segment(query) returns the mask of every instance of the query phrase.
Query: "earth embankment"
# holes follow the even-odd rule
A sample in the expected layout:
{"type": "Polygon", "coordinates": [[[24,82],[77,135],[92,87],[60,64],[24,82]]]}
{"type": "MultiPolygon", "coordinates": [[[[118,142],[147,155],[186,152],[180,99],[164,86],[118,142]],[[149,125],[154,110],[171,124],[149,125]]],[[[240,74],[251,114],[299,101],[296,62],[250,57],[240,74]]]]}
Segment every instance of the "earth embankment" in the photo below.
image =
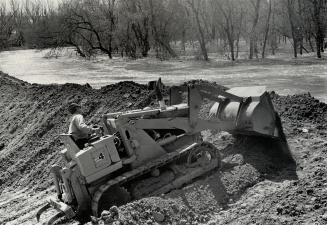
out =
{"type": "Polygon", "coordinates": [[[61,162],[59,154],[61,144],[58,134],[67,132],[69,122],[68,105],[73,102],[81,103],[84,107],[86,121],[96,124],[100,122],[101,116],[104,113],[136,108],[141,108],[151,103],[151,98],[148,96],[149,92],[145,85],[137,84],[133,82],[124,82],[109,86],[96,90],[87,85],[82,86],[76,84],[54,85],[44,85],[30,84],[19,80],[2,73],[0,73],[0,91],[1,95],[0,108],[0,149],[1,153],[0,160],[0,191],[9,186],[13,188],[23,186],[29,186],[35,189],[43,189],[49,186],[51,182],[48,178],[49,165],[61,162]]]}

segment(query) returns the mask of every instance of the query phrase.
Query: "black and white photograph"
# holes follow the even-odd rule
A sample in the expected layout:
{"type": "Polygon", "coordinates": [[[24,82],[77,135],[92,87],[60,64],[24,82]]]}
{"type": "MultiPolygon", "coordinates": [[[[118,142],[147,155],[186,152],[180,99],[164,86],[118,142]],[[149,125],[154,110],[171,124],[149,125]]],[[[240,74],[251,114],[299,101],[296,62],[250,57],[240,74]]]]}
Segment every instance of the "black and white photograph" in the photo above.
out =
{"type": "Polygon", "coordinates": [[[326,225],[327,219],[327,0],[0,0],[0,225],[326,225]]]}

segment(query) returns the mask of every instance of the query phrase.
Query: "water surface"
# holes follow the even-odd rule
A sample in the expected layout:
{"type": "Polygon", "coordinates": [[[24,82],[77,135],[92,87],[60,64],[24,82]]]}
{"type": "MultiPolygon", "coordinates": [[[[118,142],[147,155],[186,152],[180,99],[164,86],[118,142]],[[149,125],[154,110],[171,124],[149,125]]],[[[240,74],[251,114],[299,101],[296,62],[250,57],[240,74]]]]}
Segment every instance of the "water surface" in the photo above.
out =
{"type": "Polygon", "coordinates": [[[298,65],[283,63],[269,63],[257,65],[254,63],[241,63],[233,66],[229,65],[224,66],[220,63],[215,63],[215,59],[210,63],[204,63],[191,60],[177,60],[161,61],[154,59],[148,59],[132,60],[117,58],[110,60],[106,56],[101,56],[91,60],[85,60],[77,57],[71,49],[65,49],[60,57],[46,58],[47,50],[40,51],[34,50],[28,50],[6,51],[0,53],[0,70],[25,81],[32,83],[46,84],[55,83],[76,83],[83,84],[88,83],[95,88],[125,80],[131,80],[140,83],[144,83],[162,77],[164,83],[169,84],[178,84],[191,79],[205,79],[210,81],[214,81],[220,84],[231,87],[240,86],[265,85],[268,90],[274,90],[281,94],[290,94],[308,92],[323,101],[327,102],[327,61],[315,61],[311,64],[298,65]]]}

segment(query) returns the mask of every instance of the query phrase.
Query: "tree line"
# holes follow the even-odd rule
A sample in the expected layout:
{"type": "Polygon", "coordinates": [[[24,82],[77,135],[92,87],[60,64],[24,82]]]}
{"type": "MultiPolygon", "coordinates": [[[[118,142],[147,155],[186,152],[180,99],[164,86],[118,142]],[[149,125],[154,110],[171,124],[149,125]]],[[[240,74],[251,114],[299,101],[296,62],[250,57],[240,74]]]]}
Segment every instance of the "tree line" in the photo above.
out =
{"type": "Polygon", "coordinates": [[[89,58],[101,52],[111,58],[115,55],[134,58],[148,57],[150,52],[161,58],[176,57],[187,54],[189,49],[193,49],[193,54],[205,60],[209,60],[209,54],[213,52],[224,54],[231,60],[235,60],[240,57],[241,48],[246,48],[245,53],[249,59],[258,58],[265,58],[268,50],[272,55],[278,50],[281,42],[289,41],[292,46],[294,57],[305,52],[316,52],[317,57],[321,59],[321,54],[324,50],[324,42],[327,30],[327,0],[64,0],[54,7],[48,2],[37,0],[28,0],[23,1],[13,0],[0,4],[0,51],[13,47],[42,48],[59,48],[72,45],[81,57],[89,58]]]}

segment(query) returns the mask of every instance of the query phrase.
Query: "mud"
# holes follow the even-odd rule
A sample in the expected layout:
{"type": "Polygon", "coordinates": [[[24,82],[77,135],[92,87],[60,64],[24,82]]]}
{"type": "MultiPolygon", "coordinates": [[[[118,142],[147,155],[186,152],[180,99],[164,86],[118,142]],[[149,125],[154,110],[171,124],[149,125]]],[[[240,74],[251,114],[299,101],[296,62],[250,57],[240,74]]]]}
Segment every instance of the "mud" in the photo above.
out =
{"type": "MultiPolygon", "coordinates": [[[[281,117],[288,143],[264,138],[250,137],[234,137],[226,133],[202,132],[204,139],[214,144],[220,151],[223,161],[222,168],[195,180],[181,189],[173,191],[165,195],[141,199],[104,213],[101,218],[95,219],[94,224],[254,224],[311,224],[316,223],[323,224],[327,221],[326,174],[327,132],[327,105],[315,99],[309,94],[289,96],[280,96],[275,93],[271,93],[274,105],[281,117]]],[[[122,82],[95,90],[87,85],[66,84],[62,85],[39,85],[26,83],[4,74],[0,74],[0,197],[0,223],[15,224],[32,224],[36,222],[34,216],[35,211],[44,201],[45,197],[54,194],[49,172],[49,165],[61,162],[58,152],[62,147],[57,135],[67,131],[69,115],[66,109],[70,102],[78,102],[84,104],[86,121],[98,124],[103,113],[139,108],[155,104],[146,86],[131,82],[122,82]]],[[[61,220],[58,224],[76,224],[76,221],[61,220]]]]}

